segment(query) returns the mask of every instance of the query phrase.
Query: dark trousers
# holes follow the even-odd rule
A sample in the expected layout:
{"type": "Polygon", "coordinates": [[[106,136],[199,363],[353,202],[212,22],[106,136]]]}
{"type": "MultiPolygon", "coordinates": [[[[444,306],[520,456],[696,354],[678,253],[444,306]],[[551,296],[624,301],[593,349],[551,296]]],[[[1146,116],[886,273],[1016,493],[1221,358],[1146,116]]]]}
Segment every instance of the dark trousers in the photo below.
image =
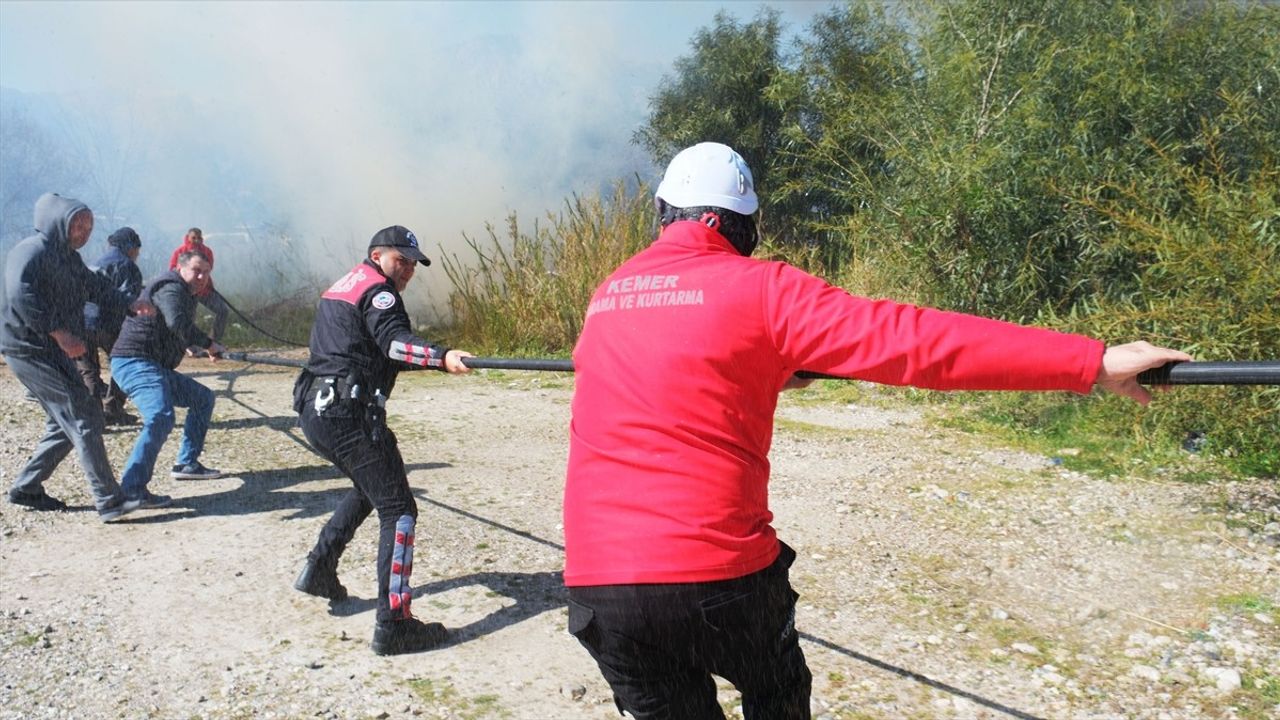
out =
{"type": "Polygon", "coordinates": [[[101,405],[87,390],[71,361],[59,351],[6,355],[6,360],[14,374],[39,402],[47,415],[45,431],[28,463],[16,476],[12,489],[29,494],[42,494],[44,483],[72,449],[76,450],[81,465],[88,479],[96,508],[101,510],[120,501],[121,492],[109,462],[103,439],[104,422],[101,405]]]}
{"type": "Polygon", "coordinates": [[[373,510],[377,510],[380,527],[377,563],[378,589],[377,622],[395,621],[408,615],[408,604],[393,608],[390,596],[394,579],[397,592],[409,593],[407,585],[411,561],[397,561],[393,578],[393,556],[401,557],[407,541],[410,548],[417,509],[394,434],[384,426],[376,435],[362,405],[351,401],[335,401],[320,414],[316,411],[310,397],[300,413],[300,424],[307,439],[317,452],[336,466],[352,480],[354,487],[342,497],[333,515],[322,529],[308,559],[328,568],[336,568],[341,555],[359,527],[373,510]]]}
{"type": "Polygon", "coordinates": [[[105,412],[118,414],[123,411],[127,396],[117,383],[113,377],[109,384],[103,382],[101,375],[100,349],[109,354],[117,338],[117,334],[98,332],[89,332],[85,339],[86,353],[74,361],[84,383],[92,395],[101,400],[105,412]]]}
{"type": "Polygon", "coordinates": [[[723,720],[712,674],[725,678],[741,692],[745,720],[787,720],[810,717],[809,701],[812,677],[799,646],[794,623],[795,594],[788,581],[788,570],[796,553],[783,543],[778,559],[768,568],[734,580],[699,583],[570,587],[568,629],[590,653],[613,690],[617,706],[640,720],[723,720]]]}

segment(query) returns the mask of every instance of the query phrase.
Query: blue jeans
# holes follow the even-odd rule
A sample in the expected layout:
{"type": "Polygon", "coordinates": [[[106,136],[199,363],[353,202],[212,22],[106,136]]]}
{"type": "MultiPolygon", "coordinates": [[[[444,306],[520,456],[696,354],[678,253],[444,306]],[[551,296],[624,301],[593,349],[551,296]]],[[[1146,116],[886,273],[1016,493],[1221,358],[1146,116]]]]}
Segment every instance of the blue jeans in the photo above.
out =
{"type": "Polygon", "coordinates": [[[121,476],[121,486],[125,497],[134,498],[142,497],[152,476],[159,451],[175,424],[174,406],[188,408],[183,435],[183,441],[178,454],[178,465],[194,464],[202,452],[214,404],[213,392],[195,380],[146,358],[112,357],[111,370],[113,378],[133,401],[143,418],[142,430],[121,476]]]}

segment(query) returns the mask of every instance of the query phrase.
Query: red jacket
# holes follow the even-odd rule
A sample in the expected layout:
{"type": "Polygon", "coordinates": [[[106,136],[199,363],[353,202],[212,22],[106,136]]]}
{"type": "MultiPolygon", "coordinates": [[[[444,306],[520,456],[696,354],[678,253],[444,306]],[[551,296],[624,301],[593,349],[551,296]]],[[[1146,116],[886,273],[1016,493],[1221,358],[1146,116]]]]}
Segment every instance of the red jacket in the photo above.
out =
{"type": "MultiPolygon", "coordinates": [[[[209,265],[212,272],[214,261],[213,252],[205,243],[195,244],[184,238],[183,243],[172,253],[168,269],[173,270],[177,268],[179,256],[184,253],[192,251],[197,252],[205,258],[209,265]]],[[[197,297],[203,297],[209,294],[213,288],[213,284],[211,280],[203,291],[196,294],[197,297]]]]}
{"type": "Polygon", "coordinates": [[[780,551],[768,510],[769,449],[778,394],[789,376],[801,369],[888,384],[944,389],[1058,390],[1088,393],[1099,370],[1103,346],[1097,340],[971,316],[857,297],[784,263],[755,260],[739,255],[720,234],[699,223],[686,221],[670,224],[655,243],[623,264],[595,292],[573,357],[576,371],[564,505],[566,554],[565,581],[568,586],[698,582],[736,578],[767,567],[780,551]]]}

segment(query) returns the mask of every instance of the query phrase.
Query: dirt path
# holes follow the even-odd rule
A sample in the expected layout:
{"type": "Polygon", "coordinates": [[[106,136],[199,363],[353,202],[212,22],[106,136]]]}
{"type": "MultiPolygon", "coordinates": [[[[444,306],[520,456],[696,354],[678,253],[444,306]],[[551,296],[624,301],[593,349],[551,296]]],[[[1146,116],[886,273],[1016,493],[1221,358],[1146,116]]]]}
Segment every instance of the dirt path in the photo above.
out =
{"type": "MultiPolygon", "coordinates": [[[[289,411],[290,370],[202,362],[183,367],[219,393],[205,461],[229,475],[216,481],[184,482],[158,476],[152,490],[175,496],[175,506],[108,527],[96,521],[75,462],[64,463],[47,488],[82,511],[38,514],[0,503],[0,718],[307,718],[311,717],[618,718],[594,664],[565,630],[560,502],[571,379],[552,375],[404,376],[390,408],[420,508],[414,613],[454,628],[453,644],[430,653],[387,660],[369,652],[376,528],[368,522],[349,549],[339,572],[354,598],[329,612],[325,602],[291,591],[291,581],[322,522],[349,483],[307,449],[289,411]]],[[[797,619],[815,678],[814,715],[829,718],[1132,718],[1274,717],[1280,706],[1280,495],[1272,482],[1188,484],[1123,478],[1097,479],[1066,472],[1042,457],[1000,447],[982,438],[930,427],[913,408],[810,404],[802,392],[785,400],[773,453],[772,503],[780,536],[800,553],[792,577],[802,597],[797,619]]],[[[0,477],[7,488],[40,433],[42,416],[5,367],[0,367],[0,477]]],[[[107,446],[118,470],[134,438],[134,431],[112,431],[107,446]]],[[[178,440],[170,438],[157,467],[171,465],[178,440]]],[[[721,696],[732,718],[737,705],[728,689],[721,696]]]]}

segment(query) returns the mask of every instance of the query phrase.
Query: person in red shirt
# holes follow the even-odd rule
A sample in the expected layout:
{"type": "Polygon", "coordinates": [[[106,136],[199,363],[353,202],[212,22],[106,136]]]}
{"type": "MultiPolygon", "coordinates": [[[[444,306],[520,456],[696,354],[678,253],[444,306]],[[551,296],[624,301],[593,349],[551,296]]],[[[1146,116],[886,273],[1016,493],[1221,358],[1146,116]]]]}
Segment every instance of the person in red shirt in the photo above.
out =
{"type": "Polygon", "coordinates": [[[787,572],[797,554],[776,537],[768,504],[769,452],[779,391],[806,384],[793,376],[803,370],[894,385],[973,390],[1061,390],[1087,394],[1095,385],[1146,404],[1151,396],[1136,380],[1138,372],[1189,356],[1142,342],[1109,347],[1091,338],[887,301],[856,297],[788,264],[750,259],[758,238],[754,217],[758,206],[750,170],[738,154],[725,145],[703,142],[674,156],[655,195],[663,229],[655,242],[617,268],[594,292],[573,357],[576,374],[564,499],[565,583],[569,592],[568,629],[591,654],[614,692],[616,705],[636,718],[722,718],[712,674],[728,679],[741,693],[745,718],[808,718],[811,680],[794,626],[795,600],[787,572]]]}
{"type": "MultiPolygon", "coordinates": [[[[215,343],[221,343],[229,316],[230,309],[225,300],[214,288],[211,280],[206,287],[196,295],[196,300],[213,314],[213,324],[210,335],[215,343]]],[[[179,256],[187,252],[195,252],[207,259],[211,272],[214,264],[213,251],[204,242],[202,230],[197,227],[192,227],[188,231],[182,244],[172,252],[169,267],[170,271],[177,269],[179,256]]]]}

